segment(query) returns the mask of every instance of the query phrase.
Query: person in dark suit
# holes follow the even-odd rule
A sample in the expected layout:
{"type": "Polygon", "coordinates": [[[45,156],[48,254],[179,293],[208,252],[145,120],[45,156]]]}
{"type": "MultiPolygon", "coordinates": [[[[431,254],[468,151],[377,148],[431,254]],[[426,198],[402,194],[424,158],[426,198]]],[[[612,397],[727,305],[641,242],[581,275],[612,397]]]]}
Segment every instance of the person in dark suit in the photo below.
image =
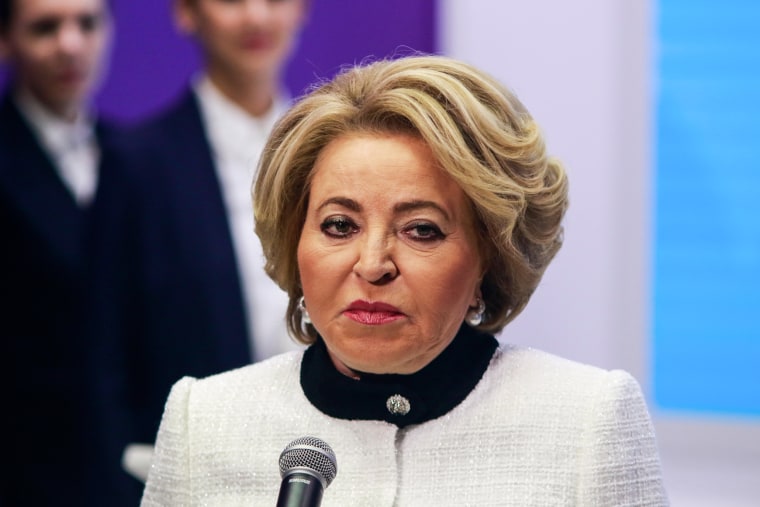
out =
{"type": "Polygon", "coordinates": [[[0,228],[3,238],[0,259],[3,273],[0,284],[0,333],[3,385],[10,386],[10,403],[4,403],[1,431],[4,440],[0,486],[0,506],[90,505],[87,491],[92,410],[87,397],[88,346],[81,332],[86,319],[84,274],[87,261],[84,244],[89,211],[103,167],[102,154],[116,128],[96,118],[87,106],[108,48],[111,22],[107,4],[101,0],[0,0],[0,53],[8,66],[10,81],[0,100],[0,228]]]}
{"type": "MultiPolygon", "coordinates": [[[[139,478],[147,474],[151,448],[130,446],[135,443],[153,444],[170,386],[184,375],[206,376],[300,347],[288,337],[284,316],[289,298],[264,272],[261,247],[254,235],[250,191],[259,154],[275,121],[289,104],[281,83],[283,70],[306,16],[307,0],[174,0],[174,12],[178,27],[196,41],[203,56],[203,68],[175,103],[140,124],[122,140],[118,168],[104,185],[95,215],[98,245],[95,255],[94,276],[100,319],[99,338],[104,424],[110,434],[104,436],[115,467],[124,451],[125,467],[139,478]]],[[[119,496],[137,495],[138,481],[123,479],[119,496]]]]}

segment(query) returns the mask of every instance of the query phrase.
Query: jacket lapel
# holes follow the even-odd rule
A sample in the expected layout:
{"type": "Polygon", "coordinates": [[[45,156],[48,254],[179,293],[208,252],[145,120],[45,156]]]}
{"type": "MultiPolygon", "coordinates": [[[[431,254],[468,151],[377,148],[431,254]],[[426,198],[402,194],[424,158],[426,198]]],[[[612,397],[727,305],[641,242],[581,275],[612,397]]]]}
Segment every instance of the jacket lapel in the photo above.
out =
{"type": "Polygon", "coordinates": [[[23,221],[45,248],[68,264],[73,265],[80,262],[83,219],[83,213],[61,179],[50,158],[38,142],[33,132],[7,95],[0,106],[0,128],[3,140],[3,147],[0,153],[0,191],[8,202],[8,206],[15,211],[18,220],[23,221]]]}
{"type": "Polygon", "coordinates": [[[214,329],[219,332],[215,337],[220,362],[224,368],[236,367],[246,363],[250,356],[241,283],[226,210],[211,148],[203,125],[198,102],[193,94],[189,94],[165,126],[175,133],[175,142],[170,143],[170,173],[169,188],[176,190],[173,198],[176,208],[172,211],[178,227],[178,238],[184,251],[191,253],[192,268],[208,274],[203,278],[204,290],[210,296],[208,302],[214,329]]]}

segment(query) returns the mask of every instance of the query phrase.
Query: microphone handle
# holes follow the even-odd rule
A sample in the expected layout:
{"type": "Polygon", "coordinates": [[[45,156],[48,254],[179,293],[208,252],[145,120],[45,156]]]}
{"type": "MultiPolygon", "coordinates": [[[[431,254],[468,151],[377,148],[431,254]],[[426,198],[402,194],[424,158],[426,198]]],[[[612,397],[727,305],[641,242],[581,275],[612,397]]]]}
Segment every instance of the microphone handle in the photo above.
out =
{"type": "Polygon", "coordinates": [[[282,480],[277,502],[276,507],[320,507],[323,492],[323,488],[321,482],[311,474],[300,471],[294,471],[285,475],[282,480]]]}

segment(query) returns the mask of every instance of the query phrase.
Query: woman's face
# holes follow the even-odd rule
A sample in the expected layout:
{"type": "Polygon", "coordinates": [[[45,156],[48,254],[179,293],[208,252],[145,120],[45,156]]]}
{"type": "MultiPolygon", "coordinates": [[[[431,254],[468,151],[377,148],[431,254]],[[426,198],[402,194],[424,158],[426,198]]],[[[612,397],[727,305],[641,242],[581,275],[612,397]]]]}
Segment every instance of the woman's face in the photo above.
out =
{"type": "Polygon", "coordinates": [[[335,365],[343,374],[352,375],[354,371],[374,373],[413,373],[431,362],[453,339],[469,308],[476,306],[482,269],[471,206],[462,189],[435,164],[431,151],[420,139],[402,135],[347,135],[334,140],[323,149],[315,164],[306,218],[298,247],[298,262],[306,305],[314,326],[323,337],[335,365]]]}

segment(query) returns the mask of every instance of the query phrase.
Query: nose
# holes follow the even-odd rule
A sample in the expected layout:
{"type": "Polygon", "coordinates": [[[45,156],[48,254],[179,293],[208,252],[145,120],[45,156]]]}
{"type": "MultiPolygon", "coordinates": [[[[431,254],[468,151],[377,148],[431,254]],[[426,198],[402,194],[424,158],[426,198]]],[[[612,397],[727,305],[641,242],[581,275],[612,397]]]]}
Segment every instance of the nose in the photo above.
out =
{"type": "Polygon", "coordinates": [[[356,275],[369,282],[377,285],[387,283],[396,278],[399,272],[396,264],[394,260],[392,240],[387,235],[376,233],[366,235],[364,241],[360,242],[358,258],[353,270],[356,275]]]}
{"type": "Polygon", "coordinates": [[[61,28],[58,34],[58,43],[60,50],[66,54],[70,55],[78,53],[84,47],[85,43],[86,35],[77,23],[65,23],[61,28]]]}
{"type": "Polygon", "coordinates": [[[250,23],[258,25],[266,23],[270,14],[270,0],[245,0],[244,13],[246,20],[250,23]]]}

